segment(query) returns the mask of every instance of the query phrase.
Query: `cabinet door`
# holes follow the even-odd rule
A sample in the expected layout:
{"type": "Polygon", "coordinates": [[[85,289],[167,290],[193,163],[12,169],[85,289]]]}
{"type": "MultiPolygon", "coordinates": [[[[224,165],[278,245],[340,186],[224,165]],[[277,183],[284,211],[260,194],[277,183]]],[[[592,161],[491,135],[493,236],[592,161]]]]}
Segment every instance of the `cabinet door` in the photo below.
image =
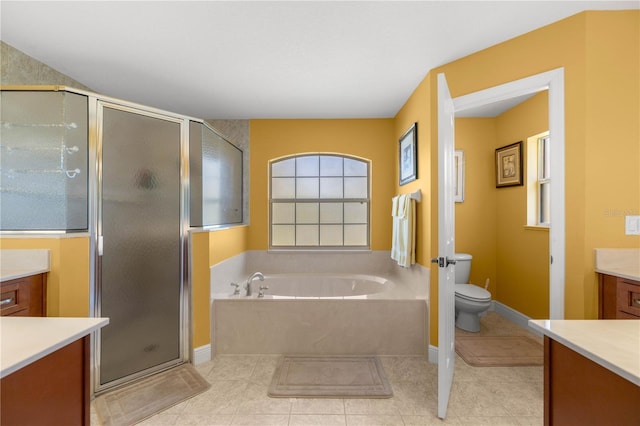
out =
{"type": "Polygon", "coordinates": [[[627,318],[640,319],[640,283],[638,282],[619,278],[617,284],[617,300],[618,318],[627,318]],[[623,316],[619,314],[628,314],[623,316]]]}

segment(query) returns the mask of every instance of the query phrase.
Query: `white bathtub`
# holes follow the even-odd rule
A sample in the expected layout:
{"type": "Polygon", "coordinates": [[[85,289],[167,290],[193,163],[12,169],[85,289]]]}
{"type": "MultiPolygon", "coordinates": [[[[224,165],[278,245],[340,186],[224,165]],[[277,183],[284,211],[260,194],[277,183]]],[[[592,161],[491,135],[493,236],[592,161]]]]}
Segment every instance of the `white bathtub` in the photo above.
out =
{"type": "MultiPolygon", "coordinates": [[[[214,354],[306,354],[357,355],[368,354],[391,355],[417,355],[426,356],[428,345],[428,320],[426,299],[415,294],[406,286],[397,285],[392,280],[375,275],[322,273],[308,274],[267,274],[263,282],[256,279],[252,282],[252,295],[247,297],[241,285],[241,295],[231,295],[233,289],[229,288],[226,293],[213,294],[212,307],[212,350],[214,354]],[[263,297],[258,297],[260,286],[267,286],[263,297]]],[[[246,283],[246,276],[239,282],[246,283]]]]}
{"type": "Polygon", "coordinates": [[[265,281],[254,280],[252,284],[252,292],[255,296],[260,292],[259,287],[264,286],[269,288],[263,291],[265,298],[283,298],[306,299],[310,298],[335,299],[365,299],[369,296],[380,295],[380,293],[391,292],[395,289],[394,283],[386,278],[369,275],[347,274],[273,274],[265,276],[265,281]]]}

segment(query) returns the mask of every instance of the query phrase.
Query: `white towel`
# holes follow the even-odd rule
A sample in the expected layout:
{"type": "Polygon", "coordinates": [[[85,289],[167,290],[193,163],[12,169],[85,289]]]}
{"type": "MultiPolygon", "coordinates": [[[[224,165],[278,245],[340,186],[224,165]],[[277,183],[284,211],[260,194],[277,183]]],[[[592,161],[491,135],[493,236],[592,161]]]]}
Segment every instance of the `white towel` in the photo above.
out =
{"type": "Polygon", "coordinates": [[[398,208],[399,200],[400,196],[396,196],[392,198],[392,210],[391,215],[394,217],[398,215],[398,208]]]}
{"type": "Polygon", "coordinates": [[[415,263],[415,201],[411,199],[410,195],[402,195],[394,198],[392,204],[393,226],[391,258],[396,261],[401,267],[409,267],[415,263]],[[397,197],[397,207],[396,204],[396,199],[397,197]]]}

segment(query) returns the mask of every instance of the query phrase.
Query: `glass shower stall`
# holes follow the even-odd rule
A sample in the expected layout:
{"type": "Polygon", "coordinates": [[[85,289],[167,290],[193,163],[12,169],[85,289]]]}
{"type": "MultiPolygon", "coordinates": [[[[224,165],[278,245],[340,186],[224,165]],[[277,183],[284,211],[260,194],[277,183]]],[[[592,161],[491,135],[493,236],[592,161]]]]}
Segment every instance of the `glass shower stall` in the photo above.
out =
{"type": "Polygon", "coordinates": [[[201,120],[62,86],[3,86],[0,98],[2,116],[0,170],[1,234],[74,234],[88,237],[90,315],[110,318],[110,323],[93,337],[93,390],[98,393],[189,361],[191,329],[188,233],[190,229],[242,222],[242,152],[201,120]]]}

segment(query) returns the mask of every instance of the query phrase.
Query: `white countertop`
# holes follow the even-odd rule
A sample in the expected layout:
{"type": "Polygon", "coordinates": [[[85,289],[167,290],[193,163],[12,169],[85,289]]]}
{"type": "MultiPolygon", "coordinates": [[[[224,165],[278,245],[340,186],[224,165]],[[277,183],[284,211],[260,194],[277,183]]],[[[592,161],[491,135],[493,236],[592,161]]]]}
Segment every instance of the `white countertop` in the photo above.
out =
{"type": "Polygon", "coordinates": [[[100,328],[106,326],[109,322],[109,318],[74,318],[52,317],[19,317],[5,316],[0,318],[0,378],[4,377],[83,337],[100,328]]]}
{"type": "Polygon", "coordinates": [[[599,248],[594,250],[595,254],[595,272],[633,280],[640,281],[640,249],[601,249],[599,248]]]}
{"type": "Polygon", "coordinates": [[[37,274],[49,272],[50,268],[50,254],[48,249],[2,249],[0,252],[0,282],[37,274]]]}
{"type": "Polygon", "coordinates": [[[640,386],[640,320],[530,320],[529,325],[536,330],[544,334],[602,366],[637,385],[640,386]]]}

